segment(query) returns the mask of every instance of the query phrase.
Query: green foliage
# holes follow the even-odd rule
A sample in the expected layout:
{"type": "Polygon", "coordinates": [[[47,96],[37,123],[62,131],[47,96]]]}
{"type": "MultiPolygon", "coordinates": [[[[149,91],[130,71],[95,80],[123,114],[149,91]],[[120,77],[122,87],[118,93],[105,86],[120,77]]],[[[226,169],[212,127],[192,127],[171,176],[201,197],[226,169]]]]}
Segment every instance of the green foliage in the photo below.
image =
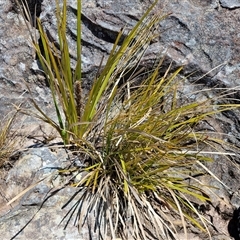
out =
{"type": "Polygon", "coordinates": [[[210,152],[201,153],[205,147],[214,149],[214,144],[219,139],[208,138],[206,134],[195,129],[201,121],[214,114],[237,107],[237,105],[221,105],[215,103],[217,99],[207,99],[196,102],[183,102],[179,93],[179,87],[182,83],[178,76],[181,68],[170,73],[170,66],[163,76],[160,73],[162,61],[157,62],[151,69],[139,69],[138,64],[151,41],[155,36],[154,28],[166,16],[154,15],[149,14],[157,2],[156,0],[135,26],[127,35],[122,44],[118,46],[119,41],[123,35],[124,29],[120,31],[106,64],[100,74],[95,80],[85,104],[82,99],[81,78],[81,1],[78,1],[77,28],[77,62],[75,70],[71,69],[70,58],[66,33],[67,1],[64,0],[62,9],[56,0],[57,9],[59,49],[51,42],[38,19],[38,26],[43,46],[43,53],[38,43],[34,42],[37,54],[48,79],[58,119],[58,124],[49,118],[33,100],[34,105],[39,112],[36,116],[50,124],[59,132],[65,144],[74,143],[79,152],[79,156],[84,160],[84,167],[67,170],[77,175],[84,174],[81,179],[75,181],[74,186],[79,187],[83,193],[69,213],[71,218],[76,211],[80,229],[93,210],[96,212],[95,225],[100,230],[103,240],[108,233],[114,239],[117,235],[124,239],[129,239],[133,236],[137,239],[146,239],[154,237],[158,239],[177,238],[177,228],[174,221],[180,218],[185,232],[187,234],[186,226],[189,222],[203,230],[207,230],[206,221],[193,204],[192,199],[204,202],[209,201],[209,197],[204,193],[202,185],[193,176],[200,173],[206,172],[204,168],[200,169],[202,161],[211,161],[210,152]],[[125,84],[120,84],[121,80],[126,80],[125,84]],[[176,219],[169,217],[176,214],[176,219]],[[167,215],[164,208],[170,213],[167,215]]]}
{"type": "MultiPolygon", "coordinates": [[[[142,27],[142,23],[149,13],[155,4],[147,11],[141,19],[124,40],[122,45],[118,49],[118,43],[122,35],[124,30],[121,30],[104,69],[95,81],[89,94],[87,102],[83,109],[83,101],[81,93],[81,5],[81,1],[78,1],[77,28],[77,54],[78,58],[75,70],[73,72],[70,65],[70,57],[66,35],[67,7],[67,1],[65,0],[61,10],[58,1],[56,1],[57,11],[57,15],[58,36],[60,49],[56,49],[55,45],[51,43],[39,20],[38,21],[38,26],[44,51],[42,53],[40,45],[36,42],[34,44],[40,61],[44,71],[49,81],[52,95],[58,119],[58,124],[53,121],[34,103],[35,106],[41,114],[39,117],[46,122],[50,123],[53,127],[57,129],[66,144],[70,143],[71,139],[78,138],[82,138],[87,131],[88,133],[92,121],[98,113],[97,112],[98,105],[104,97],[104,94],[114,81],[115,84],[114,89],[116,88],[118,83],[125,72],[133,57],[136,62],[140,57],[141,51],[143,51],[142,46],[147,45],[152,39],[152,34],[150,30],[162,17],[155,16],[142,27]],[[139,40],[135,43],[135,37],[139,34],[139,40]],[[64,117],[61,113],[62,109],[64,113],[64,117]]],[[[114,90],[111,94],[115,94],[114,90]]]]}
{"type": "Polygon", "coordinates": [[[9,159],[9,158],[16,148],[15,143],[14,136],[14,132],[11,132],[13,123],[16,117],[17,112],[13,114],[11,115],[13,116],[8,116],[11,114],[8,114],[5,118],[1,120],[0,127],[0,167],[2,167],[9,159]]]}

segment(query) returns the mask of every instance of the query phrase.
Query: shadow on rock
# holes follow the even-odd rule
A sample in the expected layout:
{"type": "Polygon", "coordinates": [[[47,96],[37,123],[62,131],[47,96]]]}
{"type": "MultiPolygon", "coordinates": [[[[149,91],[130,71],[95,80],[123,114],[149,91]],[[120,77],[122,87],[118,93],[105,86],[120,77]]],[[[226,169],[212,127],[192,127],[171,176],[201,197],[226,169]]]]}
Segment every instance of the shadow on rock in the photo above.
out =
{"type": "Polygon", "coordinates": [[[234,240],[240,240],[240,206],[238,209],[234,210],[232,219],[229,222],[228,227],[228,231],[230,235],[230,236],[234,238],[234,240]]]}

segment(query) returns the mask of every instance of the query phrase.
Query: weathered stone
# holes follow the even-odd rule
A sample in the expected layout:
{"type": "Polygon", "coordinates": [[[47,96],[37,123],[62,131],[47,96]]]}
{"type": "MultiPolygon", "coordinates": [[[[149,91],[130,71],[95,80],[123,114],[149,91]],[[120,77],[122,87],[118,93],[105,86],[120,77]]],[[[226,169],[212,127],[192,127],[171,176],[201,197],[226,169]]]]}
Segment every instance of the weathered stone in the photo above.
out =
{"type": "Polygon", "coordinates": [[[165,12],[172,12],[172,15],[161,23],[160,23],[163,29],[168,29],[162,33],[160,40],[168,49],[176,55],[170,54],[171,59],[177,58],[174,56],[182,56],[183,63],[186,64],[187,72],[192,72],[194,70],[199,72],[195,78],[195,80],[203,74],[209,73],[202,81],[210,86],[220,82],[227,86],[235,87],[239,85],[240,69],[240,60],[239,56],[240,48],[240,43],[238,33],[240,29],[238,22],[239,21],[240,9],[236,9],[232,11],[220,7],[216,8],[210,1],[204,1],[207,5],[196,4],[196,0],[194,5],[191,1],[160,1],[160,3],[165,12]]]}
{"type": "MultiPolygon", "coordinates": [[[[43,239],[67,239],[80,239],[84,240],[88,239],[89,231],[87,227],[83,227],[80,235],[77,228],[73,223],[74,216],[69,224],[68,228],[64,231],[65,221],[59,226],[64,217],[76,201],[80,198],[80,193],[65,209],[61,209],[74,194],[78,190],[75,188],[67,187],[63,188],[64,184],[59,177],[55,176],[57,169],[66,167],[69,163],[68,156],[64,149],[58,148],[54,151],[44,147],[42,148],[33,148],[24,152],[14,167],[9,172],[5,180],[1,179],[1,190],[5,194],[0,200],[1,205],[0,212],[0,235],[4,236],[3,240],[11,239],[15,236],[18,239],[34,239],[38,240],[43,239]],[[6,205],[6,199],[10,200],[27,188],[30,188],[24,196],[20,196],[12,205],[4,208],[2,206],[6,205]]],[[[92,233],[92,239],[97,239],[96,234],[92,233]]]]}
{"type": "Polygon", "coordinates": [[[28,76],[30,75],[30,71],[29,71],[33,57],[34,52],[30,44],[29,39],[29,35],[26,27],[22,18],[12,11],[10,11],[12,6],[10,1],[0,1],[0,68],[0,102],[1,100],[0,111],[2,113],[6,113],[12,109],[11,103],[20,103],[25,96],[26,92],[26,87],[23,80],[27,80],[28,76]]]}
{"type": "MultiPolygon", "coordinates": [[[[195,71],[195,74],[191,75],[192,80],[196,80],[206,74],[202,81],[210,86],[219,83],[233,87],[237,87],[240,74],[240,61],[239,57],[240,47],[240,43],[238,34],[240,29],[239,23],[240,9],[236,9],[231,11],[222,7],[215,1],[200,1],[196,0],[180,1],[172,0],[174,1],[161,0],[155,10],[162,14],[166,14],[171,13],[171,15],[160,23],[160,29],[161,33],[159,41],[152,43],[149,52],[157,57],[160,54],[166,54],[170,61],[174,61],[178,65],[185,65],[185,75],[195,71]]],[[[106,59],[112,46],[117,34],[121,27],[125,26],[132,27],[150,4],[149,1],[136,1],[130,3],[126,3],[122,1],[91,1],[83,2],[83,9],[82,13],[83,23],[82,35],[83,47],[83,73],[87,74],[88,81],[95,76],[89,73],[96,72],[103,55],[106,59]]],[[[41,17],[44,27],[49,30],[52,38],[56,40],[56,21],[53,14],[54,10],[54,0],[43,0],[41,17]]],[[[69,8],[68,9],[69,18],[68,25],[70,50],[74,64],[76,59],[76,20],[76,1],[68,1],[69,8]]]]}
{"type": "MultiPolygon", "coordinates": [[[[44,111],[48,113],[51,117],[55,118],[54,109],[51,99],[51,95],[49,89],[45,87],[46,85],[44,81],[43,74],[34,74],[32,67],[35,60],[35,52],[32,44],[28,27],[27,27],[23,18],[17,11],[15,2],[10,0],[0,1],[0,110],[1,120],[11,112],[15,110],[14,104],[17,106],[21,105],[25,109],[33,110],[32,104],[27,100],[32,96],[39,105],[44,111]],[[26,84],[30,87],[32,95],[29,94],[26,84]]],[[[25,133],[25,137],[31,132],[34,122],[39,126],[39,121],[31,117],[24,115],[18,115],[17,124],[18,124],[17,129],[22,128],[26,130],[27,128],[31,131],[25,133]],[[28,126],[30,122],[32,126],[28,126]]],[[[30,24],[28,24],[33,35],[37,35],[36,30],[32,28],[30,24]]],[[[37,135],[41,135],[40,130],[37,135]]]]}
{"type": "Polygon", "coordinates": [[[239,8],[240,8],[240,1],[238,0],[220,0],[220,3],[222,7],[225,7],[230,9],[239,8]]]}
{"type": "MultiPolygon", "coordinates": [[[[83,240],[88,239],[88,229],[84,230],[80,236],[78,232],[77,227],[73,226],[73,222],[71,222],[66,230],[64,230],[64,224],[59,225],[61,221],[67,213],[69,209],[61,209],[63,205],[69,200],[69,196],[73,195],[76,189],[67,187],[57,192],[53,195],[47,200],[45,202],[44,206],[41,207],[41,203],[45,200],[46,194],[45,192],[39,202],[30,203],[26,201],[22,201],[22,204],[17,205],[12,211],[5,215],[0,218],[0,232],[3,240],[13,239],[13,238],[21,240],[29,239],[30,240],[40,240],[45,239],[56,240],[63,239],[61,240],[78,239],[83,240]]],[[[40,195],[39,188],[34,188],[38,196],[40,195]]]]}

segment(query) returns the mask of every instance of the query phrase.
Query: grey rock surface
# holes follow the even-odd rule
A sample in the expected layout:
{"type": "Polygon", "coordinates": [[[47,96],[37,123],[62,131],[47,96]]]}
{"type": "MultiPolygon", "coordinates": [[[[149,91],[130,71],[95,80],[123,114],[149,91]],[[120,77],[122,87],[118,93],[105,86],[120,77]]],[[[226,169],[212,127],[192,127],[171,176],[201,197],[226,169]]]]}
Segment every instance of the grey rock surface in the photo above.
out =
{"type": "MultiPolygon", "coordinates": [[[[54,118],[55,117],[54,110],[51,100],[49,88],[46,88],[45,79],[41,72],[35,72],[32,68],[35,62],[35,52],[31,40],[29,30],[26,25],[23,18],[17,10],[16,3],[10,0],[0,0],[0,111],[1,121],[5,120],[5,117],[11,116],[15,109],[14,105],[18,106],[20,105],[28,110],[33,110],[32,105],[29,101],[29,98],[33,96],[36,102],[38,102],[42,109],[54,118]],[[31,95],[28,90],[26,84],[28,85],[31,90],[31,95]]],[[[19,115],[17,121],[17,129],[24,128],[27,137],[26,129],[29,129],[28,133],[37,129],[39,129],[39,121],[25,115],[19,115]]],[[[37,36],[36,30],[32,28],[30,24],[28,24],[32,33],[37,36]]],[[[39,131],[36,135],[39,135],[39,131]]]]}
{"type": "MultiPolygon", "coordinates": [[[[66,231],[64,229],[64,225],[59,225],[62,219],[67,212],[61,209],[62,205],[67,202],[69,196],[74,195],[74,189],[69,188],[65,188],[60,191],[53,196],[52,196],[50,201],[46,201],[45,206],[40,209],[40,205],[28,205],[28,203],[21,205],[13,210],[8,214],[0,218],[0,225],[1,239],[6,240],[14,239],[25,240],[27,239],[32,240],[43,240],[47,239],[54,240],[70,240],[79,239],[84,240],[87,238],[80,236],[76,227],[71,223],[66,231]]],[[[38,188],[34,190],[39,191],[38,188]]]]}
{"type": "MultiPolygon", "coordinates": [[[[168,57],[166,64],[172,61],[179,65],[185,65],[185,75],[197,71],[191,76],[192,80],[196,80],[204,74],[207,74],[205,78],[202,78],[202,82],[209,85],[223,84],[230,87],[235,87],[239,85],[240,73],[240,41],[239,37],[240,27],[239,21],[240,9],[229,10],[223,7],[216,1],[202,1],[196,0],[178,1],[161,0],[158,4],[155,11],[162,15],[170,13],[172,14],[160,23],[160,36],[159,41],[152,43],[148,53],[146,54],[145,58],[156,58],[156,56],[166,54],[168,57]]],[[[110,51],[117,34],[122,26],[132,27],[143,13],[152,1],[140,1],[134,0],[129,3],[118,0],[114,1],[91,1],[83,1],[83,9],[82,13],[83,23],[82,35],[83,43],[83,72],[88,75],[89,80],[94,77],[94,73],[98,67],[103,56],[106,58],[110,51]]],[[[68,1],[69,20],[68,25],[70,49],[72,56],[73,64],[76,59],[76,25],[76,1],[68,1]]],[[[40,16],[46,29],[48,29],[53,39],[56,39],[56,29],[54,17],[54,0],[44,0],[42,6],[42,12],[40,16]]],[[[231,1],[226,1],[230,5],[231,1]]]]}
{"type": "MultiPolygon", "coordinates": [[[[74,223],[74,216],[70,221],[66,230],[64,229],[68,218],[62,221],[67,213],[80,197],[80,194],[68,204],[66,208],[62,208],[76,192],[78,188],[68,187],[64,187],[64,181],[61,177],[57,175],[57,169],[65,167],[69,164],[69,160],[65,150],[60,148],[51,148],[44,147],[40,148],[33,148],[23,152],[14,167],[8,173],[5,179],[0,180],[1,189],[4,193],[4,197],[0,197],[0,231],[1,239],[5,240],[14,239],[42,240],[46,239],[53,240],[72,240],[76,239],[85,240],[89,239],[89,231],[87,226],[82,228],[80,235],[74,223]],[[27,188],[30,188],[27,192],[9,206],[4,208],[2,206],[6,205],[7,199],[10,200],[27,188]]],[[[97,240],[97,234],[92,232],[92,239],[97,240]]]]}
{"type": "Polygon", "coordinates": [[[238,0],[220,0],[220,3],[222,7],[225,7],[230,9],[239,8],[240,8],[240,1],[238,0]]]}
{"type": "Polygon", "coordinates": [[[34,53],[29,41],[29,35],[26,27],[22,18],[12,11],[12,3],[9,1],[0,1],[0,82],[1,86],[0,93],[0,102],[1,100],[0,111],[1,113],[6,112],[11,109],[11,103],[20,103],[26,93],[26,87],[23,80],[27,80],[28,77],[30,77],[30,68],[32,61],[34,53]],[[6,90],[11,89],[11,92],[6,90]]]}

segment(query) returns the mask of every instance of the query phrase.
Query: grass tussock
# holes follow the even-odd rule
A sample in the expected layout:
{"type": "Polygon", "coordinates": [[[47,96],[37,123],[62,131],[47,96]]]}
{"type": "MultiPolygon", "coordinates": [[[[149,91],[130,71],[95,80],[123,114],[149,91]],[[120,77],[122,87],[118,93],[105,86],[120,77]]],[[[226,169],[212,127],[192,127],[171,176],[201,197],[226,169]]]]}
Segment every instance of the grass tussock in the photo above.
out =
{"type": "Polygon", "coordinates": [[[13,132],[12,131],[12,126],[16,117],[16,113],[12,115],[14,116],[9,117],[8,115],[4,120],[3,118],[0,124],[0,167],[1,167],[10,160],[9,159],[9,158],[16,149],[16,145],[14,140],[15,136],[13,132]]]}
{"type": "Polygon", "coordinates": [[[49,82],[58,122],[53,121],[41,109],[32,98],[33,103],[38,112],[35,116],[52,125],[60,134],[64,143],[74,145],[82,162],[82,167],[71,167],[59,173],[70,172],[74,175],[72,185],[79,188],[80,195],[76,194],[77,202],[71,209],[67,217],[72,218],[74,215],[80,231],[84,223],[91,221],[91,213],[95,213],[93,225],[93,230],[99,231],[99,238],[104,239],[109,235],[114,239],[118,237],[125,239],[177,239],[179,220],[187,236],[187,224],[191,224],[206,232],[208,223],[194,203],[199,201],[203,203],[210,201],[210,197],[203,191],[204,186],[193,176],[201,174],[211,174],[202,163],[206,161],[211,161],[212,154],[221,154],[215,145],[222,141],[199,128],[200,123],[207,118],[224,111],[236,108],[238,104],[221,104],[221,99],[228,96],[227,92],[215,98],[207,98],[196,101],[183,101],[180,89],[183,83],[179,77],[181,68],[172,72],[170,66],[164,74],[159,74],[164,60],[156,60],[152,67],[147,69],[139,67],[142,58],[150,43],[156,36],[156,29],[160,20],[168,16],[150,14],[157,1],[147,11],[132,30],[128,33],[120,46],[118,44],[125,30],[121,29],[106,64],[95,80],[87,98],[83,100],[81,84],[81,1],[77,1],[78,12],[77,17],[77,63],[75,69],[71,68],[69,51],[66,33],[67,7],[67,0],[60,6],[56,0],[56,14],[57,18],[59,49],[50,41],[39,20],[38,24],[43,50],[33,37],[33,43],[44,71],[49,82]]]}

